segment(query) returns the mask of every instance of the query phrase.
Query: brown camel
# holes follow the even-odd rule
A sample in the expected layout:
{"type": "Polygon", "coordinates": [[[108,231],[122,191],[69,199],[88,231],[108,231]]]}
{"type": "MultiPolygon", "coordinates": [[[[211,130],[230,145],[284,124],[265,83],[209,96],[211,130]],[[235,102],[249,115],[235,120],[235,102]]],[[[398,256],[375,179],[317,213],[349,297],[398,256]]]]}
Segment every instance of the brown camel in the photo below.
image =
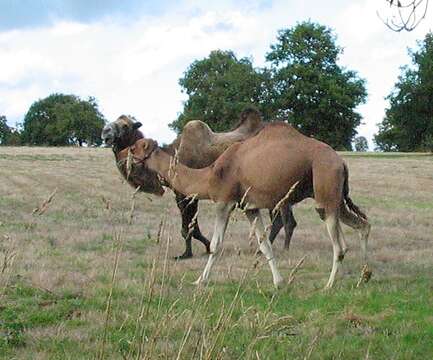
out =
{"type": "Polygon", "coordinates": [[[333,246],[333,266],[326,288],[333,286],[338,268],[347,250],[339,220],[360,232],[363,254],[365,262],[367,257],[367,244],[370,227],[366,217],[349,197],[348,174],[346,165],[337,153],[329,146],[317,140],[304,136],[286,123],[276,122],[266,126],[255,136],[231,146],[210,166],[200,169],[192,169],[182,164],[160,149],[153,139],[143,139],[136,142],[130,149],[133,155],[133,160],[137,166],[144,166],[155,172],[176,191],[190,198],[209,199],[217,203],[215,228],[211,243],[211,253],[205,268],[197,283],[208,281],[210,271],[223,240],[229,217],[236,203],[245,203],[244,210],[254,230],[262,252],[269,262],[275,286],[279,285],[283,280],[277,269],[271,245],[268,239],[262,240],[264,230],[259,209],[274,209],[282,200],[292,205],[301,199],[314,195],[320,217],[325,221],[333,246]],[[290,195],[286,196],[290,188],[290,195]]]}
{"type": "MultiPolygon", "coordinates": [[[[253,108],[249,108],[241,113],[239,122],[233,131],[222,133],[214,133],[204,122],[196,120],[188,122],[184,128],[182,134],[171,144],[161,149],[172,156],[176,156],[179,161],[190,168],[202,168],[210,165],[231,145],[235,142],[244,140],[258,133],[264,126],[258,111],[253,108]]],[[[119,152],[135,143],[139,139],[143,138],[143,134],[137,129],[141,126],[141,122],[135,122],[129,117],[123,115],[113,122],[106,125],[102,132],[102,139],[108,144],[112,145],[118,167],[122,174],[134,188],[140,186],[142,191],[158,195],[162,195],[164,191],[155,172],[145,171],[141,168],[135,167],[134,172],[126,176],[126,161],[120,161],[119,152]]],[[[182,235],[185,240],[186,248],[184,253],[177,259],[184,259],[192,256],[191,238],[195,238],[204,244],[209,253],[209,242],[201,233],[196,216],[198,209],[198,200],[185,199],[185,196],[175,191],[176,201],[182,217],[182,235]]],[[[269,239],[273,243],[277,235],[284,225],[285,231],[284,247],[289,248],[290,241],[296,224],[290,205],[285,205],[273,218],[269,239]]]]}

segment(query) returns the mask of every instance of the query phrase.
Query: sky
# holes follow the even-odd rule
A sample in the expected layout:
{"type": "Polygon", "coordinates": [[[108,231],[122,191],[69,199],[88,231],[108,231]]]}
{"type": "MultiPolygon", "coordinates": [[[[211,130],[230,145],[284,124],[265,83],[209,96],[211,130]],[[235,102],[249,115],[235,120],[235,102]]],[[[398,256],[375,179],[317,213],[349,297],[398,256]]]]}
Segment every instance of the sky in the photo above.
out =
{"type": "Polygon", "coordinates": [[[142,133],[163,143],[171,142],[176,136],[168,127],[181,111],[186,97],[177,83],[193,60],[206,58],[213,49],[233,50],[238,58],[251,57],[256,67],[265,66],[265,55],[276,40],[277,31],[295,26],[299,22],[309,20],[332,28],[337,38],[337,44],[345,49],[338,63],[347,69],[354,70],[366,81],[368,101],[357,109],[363,117],[363,124],[357,129],[360,136],[366,136],[372,149],[372,138],[388,104],[385,98],[391,91],[401,72],[400,67],[411,62],[407,48],[416,48],[418,40],[422,40],[433,27],[433,5],[429,9],[426,19],[412,32],[393,32],[382,23],[377,13],[385,17],[391,13],[384,0],[313,0],[221,0],[217,1],[189,0],[181,1],[117,0],[0,0],[0,116],[5,114],[11,127],[21,122],[32,103],[53,93],[74,94],[86,99],[90,96],[96,97],[100,110],[110,122],[122,114],[132,114],[143,123],[142,133]]]}

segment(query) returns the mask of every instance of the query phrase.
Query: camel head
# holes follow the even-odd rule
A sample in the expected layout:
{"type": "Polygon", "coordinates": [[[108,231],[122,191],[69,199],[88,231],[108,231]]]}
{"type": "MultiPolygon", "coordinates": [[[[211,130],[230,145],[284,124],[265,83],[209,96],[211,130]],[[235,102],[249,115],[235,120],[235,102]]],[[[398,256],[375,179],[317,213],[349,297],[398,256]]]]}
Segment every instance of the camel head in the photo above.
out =
{"type": "Polygon", "coordinates": [[[155,140],[147,138],[144,138],[139,140],[132,146],[131,147],[131,151],[133,155],[134,161],[137,162],[141,163],[145,166],[145,161],[150,157],[154,150],[158,148],[158,144],[155,140]]]}
{"type": "Polygon", "coordinates": [[[146,166],[146,160],[158,146],[157,142],[151,139],[143,139],[139,139],[139,140],[131,146],[126,148],[119,152],[117,164],[121,172],[126,178],[130,185],[135,188],[140,187],[140,191],[160,196],[162,196],[165,192],[160,179],[157,173],[146,166]]]}
{"type": "Polygon", "coordinates": [[[142,133],[138,130],[142,125],[139,121],[134,121],[132,117],[124,115],[122,115],[115,121],[105,125],[102,131],[101,136],[102,140],[108,145],[112,145],[113,147],[118,149],[119,151],[125,148],[134,144],[138,139],[143,138],[142,133]]]}

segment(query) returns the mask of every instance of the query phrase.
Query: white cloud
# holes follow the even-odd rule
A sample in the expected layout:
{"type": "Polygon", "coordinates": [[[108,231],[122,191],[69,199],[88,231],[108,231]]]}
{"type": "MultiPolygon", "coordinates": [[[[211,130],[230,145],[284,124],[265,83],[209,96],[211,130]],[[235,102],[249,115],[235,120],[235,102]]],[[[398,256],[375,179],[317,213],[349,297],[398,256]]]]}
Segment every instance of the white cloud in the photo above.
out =
{"type": "Polygon", "coordinates": [[[130,20],[106,17],[101,21],[88,24],[62,21],[45,28],[18,30],[0,33],[0,111],[12,119],[21,121],[31,103],[54,92],[73,93],[83,97],[96,96],[103,113],[111,120],[123,113],[133,114],[143,122],[143,132],[163,142],[169,142],[174,136],[167,126],[181,110],[184,97],[178,84],[178,80],[191,62],[207,56],[212,49],[233,49],[239,57],[253,55],[256,66],[264,65],[264,55],[275,40],[277,29],[294,26],[297,22],[309,19],[334,28],[338,36],[338,42],[346,49],[341,62],[349,68],[359,71],[360,76],[366,78],[369,94],[368,104],[360,107],[366,125],[360,127],[360,133],[370,138],[376,130],[376,123],[381,120],[386,103],[383,99],[389,92],[397,77],[400,66],[408,62],[406,47],[415,45],[415,39],[422,39],[427,30],[427,23],[431,24],[431,16],[413,34],[394,33],[385,28],[376,15],[377,1],[348,2],[337,0],[324,6],[322,2],[311,1],[299,2],[278,0],[268,3],[252,3],[248,6],[228,1],[211,6],[192,0],[183,3],[164,16],[135,16],[130,20]]]}

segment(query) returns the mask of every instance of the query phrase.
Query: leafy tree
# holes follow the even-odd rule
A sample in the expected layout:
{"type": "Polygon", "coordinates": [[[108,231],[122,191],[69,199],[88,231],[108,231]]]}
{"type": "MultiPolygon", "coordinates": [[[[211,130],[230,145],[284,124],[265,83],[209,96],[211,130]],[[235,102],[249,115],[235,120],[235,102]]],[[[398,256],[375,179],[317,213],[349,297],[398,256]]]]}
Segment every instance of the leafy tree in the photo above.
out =
{"type": "Polygon", "coordinates": [[[12,146],[17,146],[22,145],[21,137],[21,133],[17,129],[13,128],[11,128],[11,132],[6,141],[5,145],[12,146]]]}
{"type": "Polygon", "coordinates": [[[359,136],[354,139],[354,143],[355,149],[357,152],[363,152],[368,151],[368,144],[367,139],[363,136],[359,136]]]}
{"type": "Polygon", "coordinates": [[[379,150],[388,151],[404,151],[433,150],[433,37],[433,33],[430,31],[422,42],[418,42],[419,47],[417,51],[409,51],[412,61],[412,67],[406,66],[402,68],[402,73],[389,96],[387,98],[390,102],[390,106],[386,110],[385,117],[379,127],[379,132],[375,137],[375,141],[379,150]]]}
{"type": "Polygon", "coordinates": [[[182,89],[188,96],[183,109],[176,120],[171,123],[170,127],[179,133],[185,124],[192,119],[199,119],[205,122],[215,131],[224,131],[232,127],[237,120],[241,111],[253,102],[263,112],[265,116],[269,116],[264,97],[266,93],[263,89],[270,84],[269,73],[262,73],[255,70],[250,59],[246,58],[237,59],[233,52],[217,50],[210,53],[209,57],[192,63],[179,81],[182,89]]]}
{"type": "Polygon", "coordinates": [[[280,117],[285,118],[306,135],[315,137],[338,149],[351,149],[351,143],[356,133],[356,127],[361,123],[361,115],[354,110],[358,105],[365,102],[366,96],[365,81],[357,76],[356,72],[344,69],[337,64],[342,49],[336,45],[336,37],[329,28],[308,21],[299,24],[293,28],[279,31],[276,44],[271,45],[271,50],[266,56],[266,60],[270,62],[273,75],[273,83],[271,96],[273,109],[280,117]]]}
{"type": "Polygon", "coordinates": [[[21,136],[20,132],[16,129],[7,125],[7,120],[6,116],[2,115],[0,115],[0,145],[9,146],[14,146],[21,145],[21,136]]]}
{"type": "Polygon", "coordinates": [[[2,115],[0,115],[0,145],[5,145],[7,144],[7,140],[10,135],[11,131],[10,127],[7,124],[7,120],[6,116],[2,115]]]}
{"type": "Polygon", "coordinates": [[[104,117],[99,111],[95,99],[91,97],[87,100],[83,100],[74,95],[52,94],[46,98],[33,103],[24,118],[22,137],[23,142],[33,145],[44,145],[59,146],[76,144],[82,146],[83,144],[92,145],[101,145],[100,133],[105,123],[104,117]]]}

